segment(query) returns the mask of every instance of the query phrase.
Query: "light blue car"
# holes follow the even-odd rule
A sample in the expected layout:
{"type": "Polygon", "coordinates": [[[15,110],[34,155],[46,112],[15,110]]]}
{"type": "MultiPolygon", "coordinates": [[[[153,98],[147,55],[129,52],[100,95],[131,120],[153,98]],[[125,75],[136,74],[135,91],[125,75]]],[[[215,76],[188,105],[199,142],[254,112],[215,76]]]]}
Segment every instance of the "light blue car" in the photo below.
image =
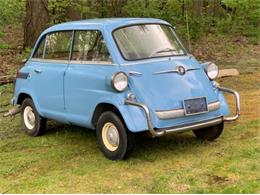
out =
{"type": "Polygon", "coordinates": [[[20,105],[24,131],[31,136],[37,136],[42,134],[46,125],[46,119],[51,119],[65,123],[72,124],[96,130],[99,146],[106,157],[112,160],[120,160],[126,157],[132,150],[135,144],[134,138],[136,132],[148,132],[154,137],[165,135],[171,133],[192,130],[196,137],[210,141],[219,137],[224,127],[224,121],[232,121],[238,119],[240,110],[239,96],[236,91],[222,87],[215,81],[218,75],[218,68],[214,63],[208,62],[201,65],[188,51],[177,36],[174,28],[168,23],[160,19],[142,18],[117,18],[115,19],[98,19],[69,22],[53,26],[44,31],[37,41],[30,57],[17,74],[14,96],[12,100],[13,105],[20,105]],[[232,93],[236,101],[236,112],[234,116],[229,116],[229,109],[222,92],[232,93]]]}

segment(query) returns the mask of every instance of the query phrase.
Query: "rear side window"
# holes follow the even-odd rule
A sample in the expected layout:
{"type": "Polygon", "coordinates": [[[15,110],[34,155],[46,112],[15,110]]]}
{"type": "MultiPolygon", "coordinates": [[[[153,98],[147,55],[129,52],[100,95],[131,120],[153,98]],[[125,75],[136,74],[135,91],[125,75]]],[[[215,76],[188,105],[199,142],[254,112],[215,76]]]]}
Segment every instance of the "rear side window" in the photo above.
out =
{"type": "Polygon", "coordinates": [[[90,30],[92,31],[88,31],[84,30],[86,31],[75,31],[74,39],[74,43],[72,55],[72,61],[88,62],[101,63],[112,63],[110,55],[107,48],[103,37],[100,31],[90,30]]]}
{"type": "Polygon", "coordinates": [[[70,48],[72,36],[72,32],[70,31],[65,31],[63,32],[57,32],[47,35],[46,40],[45,46],[44,59],[59,60],[68,60],[69,58],[70,48]]]}

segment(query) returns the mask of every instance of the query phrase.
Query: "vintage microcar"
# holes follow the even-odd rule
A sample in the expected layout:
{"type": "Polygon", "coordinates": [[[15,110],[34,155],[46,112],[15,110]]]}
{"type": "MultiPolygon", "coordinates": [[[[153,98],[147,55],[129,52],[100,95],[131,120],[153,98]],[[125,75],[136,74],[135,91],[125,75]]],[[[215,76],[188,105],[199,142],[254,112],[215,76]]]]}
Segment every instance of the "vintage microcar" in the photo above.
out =
{"type": "Polygon", "coordinates": [[[142,18],[119,18],[115,19],[95,19],[65,23],[53,26],[44,31],[37,41],[30,57],[17,74],[14,96],[12,100],[13,105],[20,105],[24,131],[31,136],[37,136],[43,133],[46,125],[46,119],[53,119],[64,123],[73,124],[91,129],[96,129],[97,138],[101,150],[107,158],[114,160],[121,160],[132,151],[134,144],[134,135],[138,132],[148,132],[154,137],[160,136],[174,132],[183,132],[191,129],[197,138],[208,140],[213,140],[219,137],[224,127],[224,121],[232,121],[238,119],[240,110],[239,96],[236,91],[222,87],[215,81],[218,74],[218,67],[213,63],[209,62],[200,64],[188,51],[177,36],[174,28],[168,23],[160,19],[142,18]],[[222,92],[232,93],[236,101],[236,112],[234,116],[229,116],[229,109],[222,92]]]}

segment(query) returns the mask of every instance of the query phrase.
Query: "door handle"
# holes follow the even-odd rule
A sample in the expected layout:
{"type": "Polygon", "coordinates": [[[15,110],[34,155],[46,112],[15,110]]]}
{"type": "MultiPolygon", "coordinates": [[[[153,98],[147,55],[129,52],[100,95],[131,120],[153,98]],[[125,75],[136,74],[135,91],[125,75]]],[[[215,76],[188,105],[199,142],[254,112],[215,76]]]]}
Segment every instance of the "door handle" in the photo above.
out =
{"type": "Polygon", "coordinates": [[[42,70],[38,69],[34,69],[34,72],[38,74],[42,73],[42,70]]]}

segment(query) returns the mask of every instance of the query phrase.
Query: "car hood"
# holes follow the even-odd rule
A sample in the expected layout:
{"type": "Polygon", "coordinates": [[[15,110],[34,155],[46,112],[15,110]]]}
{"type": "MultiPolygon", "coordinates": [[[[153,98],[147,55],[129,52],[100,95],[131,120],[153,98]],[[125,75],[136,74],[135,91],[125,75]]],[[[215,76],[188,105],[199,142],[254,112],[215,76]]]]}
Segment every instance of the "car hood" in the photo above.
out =
{"type": "Polygon", "coordinates": [[[176,59],[171,58],[162,60],[147,60],[140,63],[134,63],[121,66],[123,70],[129,75],[129,86],[130,90],[135,94],[137,101],[146,104],[150,109],[157,110],[166,110],[183,108],[183,100],[188,99],[200,97],[206,97],[208,104],[217,100],[217,96],[214,92],[214,90],[211,83],[203,69],[203,67],[192,57],[176,57],[176,59]],[[182,75],[175,71],[181,66],[186,69],[186,73],[182,75]]]}

